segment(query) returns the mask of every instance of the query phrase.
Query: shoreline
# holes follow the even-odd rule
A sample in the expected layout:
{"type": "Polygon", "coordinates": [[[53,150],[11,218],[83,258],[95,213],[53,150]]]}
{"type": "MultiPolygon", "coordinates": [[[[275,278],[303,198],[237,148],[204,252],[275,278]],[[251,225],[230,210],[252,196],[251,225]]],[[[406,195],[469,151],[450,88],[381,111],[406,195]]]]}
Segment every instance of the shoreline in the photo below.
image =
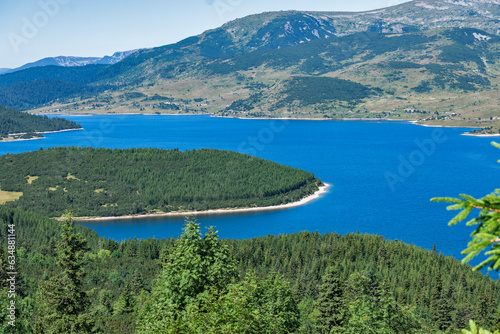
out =
{"type": "Polygon", "coordinates": [[[75,221],[79,222],[86,221],[100,221],[134,219],[157,217],[202,215],[223,214],[233,213],[269,211],[282,210],[304,205],[317,199],[327,192],[328,188],[332,185],[325,183],[316,192],[298,201],[274,206],[260,207],[244,208],[222,209],[216,209],[201,211],[170,212],[166,213],[143,214],[139,215],[132,215],[112,217],[74,217],[75,221]]]}
{"type": "MultiPolygon", "coordinates": [[[[25,138],[14,139],[8,140],[0,140],[0,143],[14,142],[20,141],[33,140],[44,139],[47,137],[42,136],[41,137],[25,138]]],[[[83,126],[82,128],[67,129],[55,131],[35,132],[33,133],[38,134],[46,134],[63,132],[80,130],[84,130],[83,126]]],[[[9,134],[9,136],[12,135],[23,135],[28,133],[15,133],[13,134],[9,134]]]]}
{"type": "MultiPolygon", "coordinates": [[[[380,122],[405,122],[419,126],[441,128],[469,128],[478,129],[480,128],[469,126],[439,125],[423,124],[419,123],[420,120],[383,119],[373,118],[342,118],[338,119],[322,118],[300,118],[278,117],[239,117],[219,116],[212,113],[188,114],[160,114],[138,113],[124,113],[96,114],[60,113],[62,114],[55,113],[55,115],[72,116],[122,116],[133,115],[156,116],[208,116],[216,118],[223,118],[247,120],[272,120],[295,121],[357,121],[380,122]]],[[[500,134],[472,134],[466,132],[461,135],[480,137],[500,137],[500,134]]],[[[35,132],[40,134],[79,130],[83,130],[83,128],[71,129],[56,131],[40,132],[35,132]]],[[[43,138],[18,139],[6,141],[0,141],[0,142],[11,142],[21,140],[44,139],[43,138]]]]}
{"type": "Polygon", "coordinates": [[[277,117],[237,117],[221,116],[217,116],[212,114],[212,117],[217,118],[239,119],[244,120],[274,120],[307,121],[362,121],[385,122],[385,121],[392,122],[414,122],[414,120],[387,119],[371,118],[338,118],[340,119],[332,118],[299,118],[277,117]]]}
{"type": "MultiPolygon", "coordinates": [[[[461,126],[455,126],[437,125],[423,124],[419,124],[418,121],[410,121],[410,123],[420,126],[426,127],[439,128],[463,128],[482,129],[477,127],[461,126]]],[[[474,134],[469,132],[465,132],[461,134],[462,136],[479,137],[499,137],[500,135],[500,134],[474,134]]]]}
{"type": "Polygon", "coordinates": [[[460,135],[466,136],[477,137],[500,137],[500,134],[474,134],[468,133],[464,133],[460,135]]]}

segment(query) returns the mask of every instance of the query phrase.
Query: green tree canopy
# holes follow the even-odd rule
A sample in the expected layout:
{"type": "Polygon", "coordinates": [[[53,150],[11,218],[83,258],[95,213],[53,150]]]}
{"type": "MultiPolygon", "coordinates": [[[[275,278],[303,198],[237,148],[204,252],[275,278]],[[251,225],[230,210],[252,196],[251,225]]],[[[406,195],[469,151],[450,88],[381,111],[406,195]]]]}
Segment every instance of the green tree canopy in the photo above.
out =
{"type": "Polygon", "coordinates": [[[210,228],[206,234],[202,236],[199,223],[192,221],[187,221],[183,233],[169,253],[164,254],[163,270],[156,282],[149,301],[144,307],[138,319],[138,333],[164,332],[168,333],[173,331],[181,325],[181,314],[188,304],[195,302],[199,294],[211,288],[221,291],[236,275],[234,260],[230,257],[227,246],[222,244],[213,228],[210,228]]]}
{"type": "Polygon", "coordinates": [[[82,280],[85,274],[84,267],[84,253],[89,250],[86,240],[79,234],[74,233],[74,223],[68,215],[62,223],[62,228],[61,241],[58,245],[58,256],[57,263],[62,269],[62,273],[40,284],[40,289],[38,294],[39,308],[39,312],[40,316],[35,326],[35,333],[55,333],[59,334],[68,333],[90,333],[94,332],[94,322],[90,314],[85,312],[90,303],[85,292],[82,287],[82,280]]]}

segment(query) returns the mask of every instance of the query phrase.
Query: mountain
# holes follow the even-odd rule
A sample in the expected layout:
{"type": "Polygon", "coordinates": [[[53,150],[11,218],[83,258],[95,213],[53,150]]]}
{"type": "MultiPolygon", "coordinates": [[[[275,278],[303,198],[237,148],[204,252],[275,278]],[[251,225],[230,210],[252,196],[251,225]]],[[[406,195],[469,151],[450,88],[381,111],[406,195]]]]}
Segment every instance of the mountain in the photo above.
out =
{"type": "Polygon", "coordinates": [[[132,51],[116,52],[111,56],[97,57],[79,57],[63,56],[43,58],[43,59],[30,63],[24,65],[20,67],[13,69],[0,69],[0,74],[10,73],[35,67],[51,66],[73,67],[90,65],[94,64],[98,64],[111,65],[116,63],[122,60],[129,55],[139,50],[130,50],[132,51]]]}
{"type": "Polygon", "coordinates": [[[111,56],[105,56],[92,63],[94,64],[98,64],[111,65],[116,63],[122,60],[128,56],[129,55],[138,51],[138,49],[135,50],[118,52],[116,52],[111,56]]]}
{"type": "Polygon", "coordinates": [[[218,37],[231,44],[224,49],[238,49],[246,51],[253,51],[261,49],[273,49],[285,46],[290,46],[316,39],[344,36],[361,32],[402,33],[443,28],[473,28],[486,31],[491,34],[500,34],[500,0],[417,0],[378,10],[356,13],[340,12],[283,11],[253,15],[227,23],[221,27],[201,35],[200,44],[218,37]]]}
{"type": "MultiPolygon", "coordinates": [[[[155,113],[174,112],[209,112],[224,116],[259,117],[385,118],[398,119],[424,119],[427,123],[487,127],[496,122],[500,125],[496,95],[500,77],[498,24],[500,19],[500,0],[472,0],[467,2],[450,0],[417,0],[379,10],[357,13],[290,11],[261,13],[229,22],[220,27],[169,45],[137,51],[119,62],[87,73],[81,84],[89,88],[83,97],[76,94],[78,87],[69,86],[57,98],[51,90],[50,97],[22,103],[17,97],[26,98],[41,85],[22,84],[25,89],[16,85],[21,78],[0,76],[0,103],[25,109],[38,108],[40,112],[58,110],[69,112],[88,111],[82,104],[91,104],[93,112],[136,111],[155,113]]],[[[25,81],[47,79],[65,81],[60,68],[53,68],[50,73],[37,70],[22,75],[25,81]]],[[[49,90],[50,81],[41,82],[49,90]]]]}

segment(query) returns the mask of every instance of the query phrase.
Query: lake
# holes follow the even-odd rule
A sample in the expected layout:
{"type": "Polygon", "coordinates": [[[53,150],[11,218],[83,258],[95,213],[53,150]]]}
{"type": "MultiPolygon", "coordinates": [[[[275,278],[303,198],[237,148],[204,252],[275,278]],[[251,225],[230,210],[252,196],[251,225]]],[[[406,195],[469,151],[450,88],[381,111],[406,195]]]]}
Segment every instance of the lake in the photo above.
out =
{"type": "MultiPolygon", "coordinates": [[[[331,185],[328,193],[307,205],[286,210],[220,215],[201,215],[196,218],[204,226],[215,226],[221,237],[241,239],[272,234],[291,233],[306,230],[310,231],[347,233],[354,232],[377,234],[392,240],[397,239],[429,249],[435,244],[439,252],[461,258],[460,251],[466,247],[471,229],[462,225],[448,228],[447,223],[454,213],[445,210],[446,204],[429,202],[430,198],[438,196],[457,196],[461,193],[482,196],[493,191],[500,183],[499,150],[490,145],[492,138],[461,136],[468,129],[424,127],[405,122],[359,121],[246,120],[196,116],[136,115],[66,116],[83,125],[84,130],[47,134],[45,139],[0,143],[0,154],[25,152],[55,146],[87,146],[117,148],[146,147],[190,149],[213,148],[236,151],[310,171],[331,185]]],[[[176,237],[181,233],[184,219],[180,217],[157,218],[88,222],[83,224],[94,229],[102,236],[115,239],[176,237]]]]}

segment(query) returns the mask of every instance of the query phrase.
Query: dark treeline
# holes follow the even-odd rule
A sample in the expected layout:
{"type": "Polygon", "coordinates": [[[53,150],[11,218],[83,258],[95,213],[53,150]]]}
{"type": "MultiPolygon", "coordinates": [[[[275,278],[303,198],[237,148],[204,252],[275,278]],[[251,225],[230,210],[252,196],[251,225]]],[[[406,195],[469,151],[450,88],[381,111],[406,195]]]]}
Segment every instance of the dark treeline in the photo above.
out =
{"type": "Polygon", "coordinates": [[[47,66],[35,67],[2,75],[0,75],[0,104],[13,108],[21,110],[27,110],[39,107],[58,100],[63,102],[70,98],[83,98],[95,95],[105,90],[116,88],[116,86],[98,85],[89,85],[97,74],[109,67],[108,65],[88,65],[86,66],[65,67],[61,66],[47,66]]]}
{"type": "Polygon", "coordinates": [[[210,149],[186,151],[157,149],[102,149],[71,147],[67,148],[40,149],[39,151],[19,154],[10,154],[0,157],[0,186],[3,191],[23,192],[23,197],[7,204],[12,207],[44,214],[51,217],[61,216],[67,209],[74,209],[74,216],[111,216],[184,210],[203,210],[225,208],[270,206],[293,202],[315,192],[321,183],[312,173],[239,153],[210,149]],[[33,182],[27,183],[29,176],[33,182]]]}
{"type": "Polygon", "coordinates": [[[376,91],[366,86],[352,81],[335,78],[325,77],[295,77],[288,81],[284,94],[287,96],[283,101],[290,103],[297,99],[303,105],[308,105],[327,102],[338,101],[352,101],[364,99],[372,94],[379,94],[380,90],[376,91]]]}
{"type": "Polygon", "coordinates": [[[19,133],[30,133],[52,131],[56,131],[68,129],[74,129],[81,128],[81,125],[71,121],[61,118],[49,118],[45,116],[39,116],[21,112],[1,106],[0,107],[0,139],[6,137],[10,134],[19,133]]]}
{"type": "MultiPolygon", "coordinates": [[[[497,326],[500,287],[498,283],[451,258],[397,241],[388,241],[379,236],[356,234],[341,235],[333,233],[303,232],[285,235],[261,237],[245,240],[222,240],[222,244],[228,247],[228,254],[236,260],[237,280],[243,280],[252,271],[260,282],[279,274],[289,283],[291,294],[300,316],[296,333],[323,333],[317,328],[321,321],[321,300],[325,292],[325,273],[334,272],[344,284],[343,303],[366,299],[373,305],[382,305],[382,295],[387,294],[398,308],[410,311],[416,327],[406,333],[436,333],[443,332],[458,333],[457,329],[467,327],[468,319],[475,319],[479,324],[491,328],[497,326]],[[362,295],[353,295],[352,284],[365,285],[362,295]]],[[[75,230],[86,238],[89,248],[83,256],[84,273],[83,290],[88,291],[89,306],[86,312],[92,315],[101,331],[105,333],[134,333],[137,320],[154,290],[154,280],[161,272],[166,255],[173,254],[174,239],[135,239],[119,242],[98,237],[94,231],[77,225],[75,230]]],[[[18,279],[18,328],[30,328],[35,322],[39,303],[44,297],[36,298],[40,285],[59,273],[60,269],[56,264],[56,246],[60,241],[60,223],[42,216],[0,206],[0,240],[5,249],[7,242],[6,236],[9,224],[14,224],[17,233],[18,279]]],[[[350,318],[342,320],[351,326],[356,319],[352,309],[350,318]]]]}
{"type": "Polygon", "coordinates": [[[58,100],[62,102],[66,99],[71,98],[86,98],[95,95],[113,87],[107,86],[94,86],[78,83],[74,83],[56,79],[41,79],[39,80],[24,82],[17,82],[4,86],[0,87],[0,104],[20,110],[27,110],[40,107],[58,100]]]}
{"type": "Polygon", "coordinates": [[[73,83],[79,83],[86,82],[98,73],[110,66],[108,65],[99,65],[74,66],[68,67],[54,65],[34,67],[1,75],[0,76],[0,87],[8,85],[17,82],[29,82],[44,79],[55,79],[73,83]]]}

